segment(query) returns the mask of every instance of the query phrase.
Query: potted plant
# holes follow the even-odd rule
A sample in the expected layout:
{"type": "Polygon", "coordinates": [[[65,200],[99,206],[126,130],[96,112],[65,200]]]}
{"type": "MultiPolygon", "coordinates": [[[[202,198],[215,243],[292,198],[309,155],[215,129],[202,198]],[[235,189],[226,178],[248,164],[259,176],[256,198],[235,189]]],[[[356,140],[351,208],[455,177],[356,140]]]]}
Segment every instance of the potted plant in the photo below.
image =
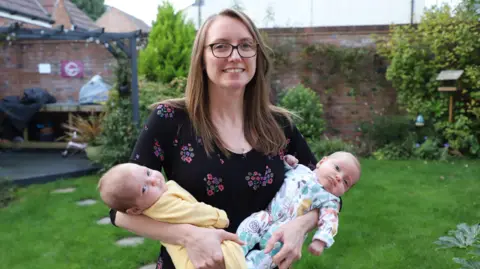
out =
{"type": "Polygon", "coordinates": [[[99,155],[101,151],[101,146],[99,138],[101,134],[102,130],[102,120],[104,116],[104,112],[98,115],[92,113],[88,116],[74,115],[73,114],[71,123],[65,123],[61,125],[67,130],[64,136],[57,139],[73,143],[79,147],[84,149],[86,153],[88,158],[94,162],[98,162],[99,155]]]}

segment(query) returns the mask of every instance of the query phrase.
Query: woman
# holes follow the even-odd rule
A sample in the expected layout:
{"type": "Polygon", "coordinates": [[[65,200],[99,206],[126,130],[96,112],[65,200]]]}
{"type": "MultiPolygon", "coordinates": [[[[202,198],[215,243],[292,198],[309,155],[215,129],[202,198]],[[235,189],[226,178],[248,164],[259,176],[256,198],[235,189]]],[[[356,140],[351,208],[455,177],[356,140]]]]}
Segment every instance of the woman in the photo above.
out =
{"type": "MultiPolygon", "coordinates": [[[[252,213],[266,208],[282,184],[284,175],[283,156],[287,154],[295,154],[301,164],[311,165],[317,162],[300,133],[291,123],[289,114],[284,110],[270,105],[268,79],[270,63],[266,55],[266,47],[254,23],[243,13],[228,9],[208,19],[198,31],[193,48],[185,99],[170,100],[157,104],[142,132],[132,153],[132,161],[157,170],[164,170],[169,180],[174,180],[200,201],[226,211],[230,220],[230,225],[226,230],[199,228],[191,225],[160,223],[143,216],[132,216],[111,211],[112,223],[139,235],[172,244],[183,245],[196,269],[225,268],[220,243],[224,240],[232,240],[241,243],[235,233],[240,222],[252,213]]],[[[305,234],[315,227],[319,212],[313,211],[280,227],[269,243],[270,248],[279,239],[285,244],[273,259],[280,269],[289,268],[292,263],[300,258],[305,234]]],[[[174,269],[173,265],[167,252],[162,248],[157,268],[174,269]]]]}

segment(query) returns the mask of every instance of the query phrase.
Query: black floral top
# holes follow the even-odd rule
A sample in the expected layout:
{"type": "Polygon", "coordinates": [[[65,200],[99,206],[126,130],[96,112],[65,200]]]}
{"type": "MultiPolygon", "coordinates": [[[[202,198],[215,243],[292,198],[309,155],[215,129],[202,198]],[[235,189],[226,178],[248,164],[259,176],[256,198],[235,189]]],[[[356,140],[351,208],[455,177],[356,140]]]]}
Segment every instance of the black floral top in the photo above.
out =
{"type": "MultiPolygon", "coordinates": [[[[197,200],[226,211],[230,221],[230,226],[225,230],[234,233],[242,220],[257,211],[265,209],[283,183],[284,177],[284,168],[283,159],[284,155],[289,154],[296,156],[301,164],[307,165],[313,169],[317,161],[304,139],[295,126],[290,127],[285,120],[284,130],[288,140],[287,147],[275,155],[266,155],[253,149],[245,154],[238,154],[234,153],[228,158],[219,150],[207,157],[200,137],[196,136],[187,113],[181,109],[175,109],[166,105],[159,105],[150,116],[141,133],[131,156],[131,161],[160,171],[163,167],[168,180],[174,180],[181,186],[193,195],[197,200]]],[[[157,268],[173,269],[174,267],[167,252],[162,248],[157,268]]]]}

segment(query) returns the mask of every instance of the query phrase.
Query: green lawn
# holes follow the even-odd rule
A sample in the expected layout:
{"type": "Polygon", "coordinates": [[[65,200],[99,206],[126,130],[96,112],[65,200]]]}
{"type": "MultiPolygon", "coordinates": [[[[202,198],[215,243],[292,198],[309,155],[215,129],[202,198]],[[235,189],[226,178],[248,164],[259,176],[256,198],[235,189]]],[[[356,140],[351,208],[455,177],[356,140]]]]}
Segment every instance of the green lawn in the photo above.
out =
{"type": "MultiPolygon", "coordinates": [[[[428,163],[421,161],[398,161],[394,162],[366,160],[362,162],[363,173],[362,180],[344,198],[344,209],[340,218],[340,228],[335,245],[320,257],[311,256],[305,249],[302,260],[295,265],[296,269],[316,268],[343,269],[401,268],[444,269],[460,268],[451,260],[455,255],[464,255],[460,250],[435,250],[434,241],[461,222],[472,224],[480,222],[480,162],[428,163]]],[[[109,225],[101,226],[94,222],[107,215],[107,208],[101,203],[87,207],[77,207],[76,201],[89,198],[98,199],[96,190],[97,176],[90,176],[77,179],[32,186],[18,190],[16,200],[6,208],[0,209],[0,263],[2,268],[18,269],[31,268],[80,268],[113,268],[132,269],[155,261],[160,245],[150,239],[137,248],[121,248],[114,245],[115,241],[131,234],[109,225]],[[50,194],[55,188],[76,186],[78,191],[68,194],[50,194]]]]}

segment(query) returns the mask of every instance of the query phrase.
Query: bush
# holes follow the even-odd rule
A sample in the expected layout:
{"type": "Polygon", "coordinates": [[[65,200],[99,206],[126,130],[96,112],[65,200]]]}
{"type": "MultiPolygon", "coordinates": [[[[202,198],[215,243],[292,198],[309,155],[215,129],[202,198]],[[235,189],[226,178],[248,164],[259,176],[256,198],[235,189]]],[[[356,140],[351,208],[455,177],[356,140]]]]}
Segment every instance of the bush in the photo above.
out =
{"type": "Polygon", "coordinates": [[[420,113],[424,116],[426,121],[433,123],[436,132],[449,143],[451,148],[461,154],[479,157],[480,123],[480,104],[478,100],[480,89],[480,41],[480,23],[477,9],[465,4],[469,1],[465,1],[454,10],[447,5],[426,10],[422,19],[418,25],[392,26],[391,35],[379,42],[377,47],[380,54],[388,58],[391,63],[387,71],[387,79],[391,81],[397,92],[397,102],[413,117],[420,113]],[[454,110],[455,123],[448,123],[448,94],[437,90],[441,85],[437,78],[438,74],[443,70],[453,70],[465,70],[459,81],[463,89],[456,94],[454,110]]]}
{"type": "MultiPolygon", "coordinates": [[[[132,106],[130,97],[123,97],[114,91],[110,97],[106,105],[106,112],[103,121],[103,131],[101,136],[102,146],[102,151],[99,162],[103,165],[103,169],[106,170],[116,164],[128,161],[140,130],[139,127],[134,125],[132,119],[132,106]]],[[[140,122],[144,122],[147,118],[151,111],[150,107],[153,103],[170,98],[182,97],[184,94],[185,78],[180,78],[176,79],[166,86],[160,83],[148,82],[142,77],[139,82],[140,94],[139,98],[140,122]]]]}
{"type": "Polygon", "coordinates": [[[342,140],[343,139],[335,138],[330,139],[326,137],[325,138],[320,140],[316,142],[312,142],[311,147],[313,152],[317,157],[318,158],[322,158],[323,156],[327,156],[337,151],[345,151],[349,152],[353,154],[356,154],[355,146],[342,140]]]}
{"type": "Polygon", "coordinates": [[[0,208],[3,208],[7,206],[14,198],[15,187],[14,187],[13,183],[5,178],[0,178],[0,208]]]}
{"type": "Polygon", "coordinates": [[[189,22],[185,22],[185,18],[181,12],[175,13],[173,6],[169,2],[165,2],[158,7],[157,19],[154,23],[149,37],[148,44],[144,51],[141,51],[139,57],[139,72],[145,76],[147,80],[152,81],[167,83],[171,82],[175,77],[183,77],[187,75],[190,61],[191,50],[195,37],[195,28],[193,24],[189,22]]]}
{"type": "Polygon", "coordinates": [[[296,125],[302,134],[308,142],[314,142],[320,140],[321,136],[325,129],[325,122],[323,118],[323,106],[319,97],[318,94],[309,88],[305,87],[301,84],[287,90],[279,101],[279,105],[293,112],[299,116],[296,125]]]}

